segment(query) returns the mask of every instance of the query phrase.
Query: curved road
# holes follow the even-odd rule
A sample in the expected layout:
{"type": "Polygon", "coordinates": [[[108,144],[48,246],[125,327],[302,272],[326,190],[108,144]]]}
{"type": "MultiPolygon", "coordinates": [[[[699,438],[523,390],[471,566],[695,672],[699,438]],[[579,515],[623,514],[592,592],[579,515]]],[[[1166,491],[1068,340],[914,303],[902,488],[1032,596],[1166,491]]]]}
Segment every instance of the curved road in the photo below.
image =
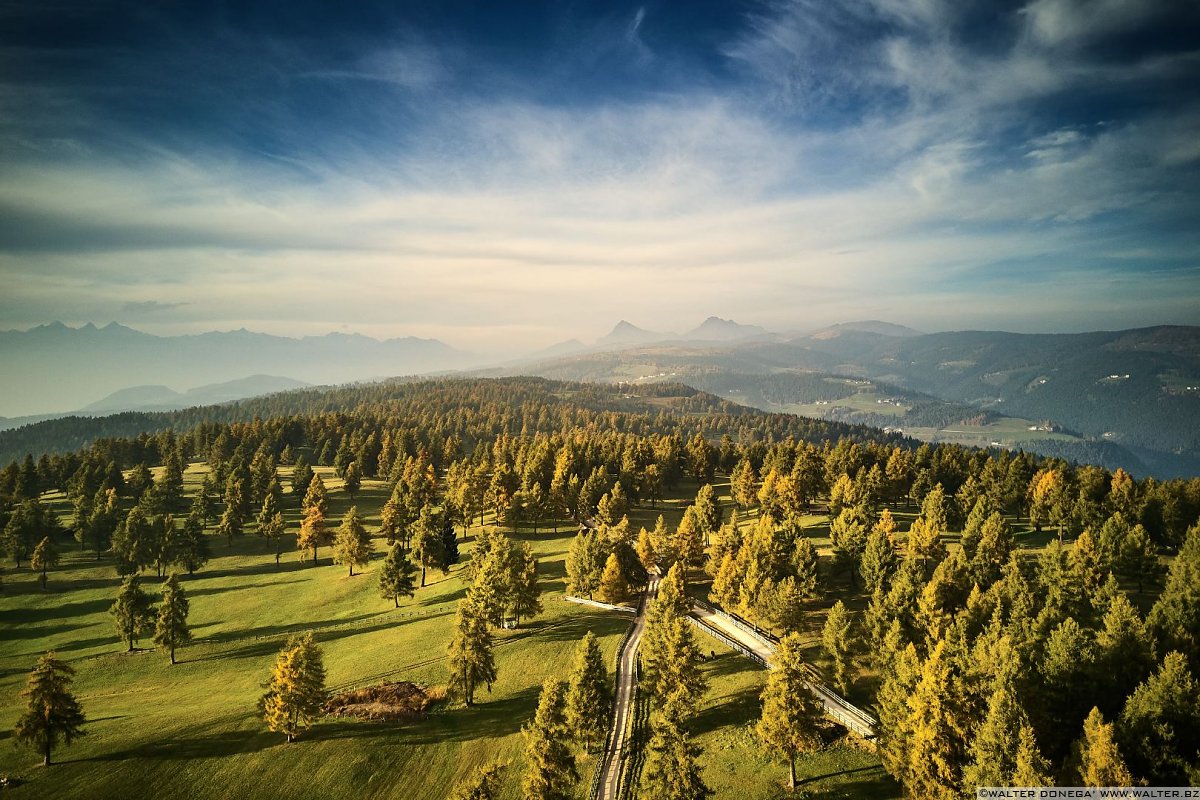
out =
{"type": "Polygon", "coordinates": [[[619,794],[627,741],[630,734],[630,716],[633,712],[636,683],[637,650],[645,627],[645,613],[650,602],[656,594],[659,578],[654,574],[650,580],[642,596],[634,626],[621,657],[616,678],[616,697],[613,722],[613,734],[609,738],[601,767],[602,779],[598,796],[602,800],[616,800],[619,794]]]}

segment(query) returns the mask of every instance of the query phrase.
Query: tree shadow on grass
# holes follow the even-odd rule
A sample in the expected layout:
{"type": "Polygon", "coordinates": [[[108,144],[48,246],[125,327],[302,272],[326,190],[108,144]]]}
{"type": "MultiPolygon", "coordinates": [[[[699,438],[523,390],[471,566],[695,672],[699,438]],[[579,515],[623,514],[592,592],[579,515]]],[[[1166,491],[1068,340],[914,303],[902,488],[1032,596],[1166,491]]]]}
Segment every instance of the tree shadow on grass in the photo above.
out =
{"type": "Polygon", "coordinates": [[[811,787],[820,790],[820,796],[831,798],[876,798],[899,797],[901,788],[883,769],[882,765],[869,765],[861,767],[846,769],[797,780],[797,788],[811,787]],[[847,776],[856,776],[848,780],[836,780],[847,776]]]}
{"type": "Polygon", "coordinates": [[[301,577],[295,579],[258,583],[206,588],[185,588],[184,590],[189,598],[215,595],[231,591],[267,588],[305,582],[301,577]]]}
{"type": "Polygon", "coordinates": [[[74,760],[76,762],[111,762],[134,758],[143,758],[177,760],[189,760],[201,758],[216,758],[259,751],[283,741],[282,735],[265,730],[258,731],[237,730],[214,734],[190,737],[173,737],[147,741],[135,747],[74,760]]]}
{"type": "MultiPolygon", "coordinates": [[[[533,686],[501,699],[489,700],[486,692],[480,692],[476,698],[477,704],[471,708],[461,707],[445,709],[414,725],[406,726],[406,739],[413,744],[432,744],[468,741],[487,738],[501,738],[515,733],[521,729],[522,724],[532,718],[537,704],[540,687],[533,686]]],[[[370,728],[366,725],[355,725],[356,728],[370,728]]]]}
{"type": "Polygon", "coordinates": [[[700,735],[728,725],[742,726],[756,720],[762,711],[757,688],[750,687],[724,697],[722,702],[708,706],[698,712],[689,723],[689,727],[694,734],[700,735]]]}

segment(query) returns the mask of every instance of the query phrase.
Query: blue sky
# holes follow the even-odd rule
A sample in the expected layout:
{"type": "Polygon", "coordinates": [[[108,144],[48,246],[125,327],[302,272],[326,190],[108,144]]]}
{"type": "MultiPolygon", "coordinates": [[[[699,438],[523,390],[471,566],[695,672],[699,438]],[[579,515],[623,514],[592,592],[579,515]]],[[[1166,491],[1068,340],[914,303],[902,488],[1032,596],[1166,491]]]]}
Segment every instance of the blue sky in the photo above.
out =
{"type": "Polygon", "coordinates": [[[473,350],[535,347],[570,337],[594,339],[621,317],[648,328],[682,330],[713,313],[779,330],[803,330],[838,321],[878,317],[925,329],[1078,330],[1200,320],[1200,10],[1175,0],[1035,0],[1026,4],[939,0],[639,3],[117,3],[44,0],[0,8],[0,327],[112,319],[159,334],[242,327],[292,335],[349,329],[377,336],[420,334],[473,350]]]}

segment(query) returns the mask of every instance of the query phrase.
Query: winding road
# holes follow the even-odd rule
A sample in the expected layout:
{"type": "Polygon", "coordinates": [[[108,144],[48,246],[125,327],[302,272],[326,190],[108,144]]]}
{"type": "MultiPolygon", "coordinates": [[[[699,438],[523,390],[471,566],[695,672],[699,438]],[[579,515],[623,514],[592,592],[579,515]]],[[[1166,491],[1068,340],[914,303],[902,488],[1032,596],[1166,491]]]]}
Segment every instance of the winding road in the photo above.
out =
{"type": "Polygon", "coordinates": [[[616,677],[616,696],[614,710],[612,735],[608,738],[606,751],[601,765],[602,775],[598,796],[602,800],[615,800],[619,797],[627,744],[630,733],[630,717],[633,712],[636,688],[637,651],[645,626],[645,614],[650,602],[656,595],[659,579],[655,574],[650,580],[642,596],[631,634],[621,655],[616,677]]]}

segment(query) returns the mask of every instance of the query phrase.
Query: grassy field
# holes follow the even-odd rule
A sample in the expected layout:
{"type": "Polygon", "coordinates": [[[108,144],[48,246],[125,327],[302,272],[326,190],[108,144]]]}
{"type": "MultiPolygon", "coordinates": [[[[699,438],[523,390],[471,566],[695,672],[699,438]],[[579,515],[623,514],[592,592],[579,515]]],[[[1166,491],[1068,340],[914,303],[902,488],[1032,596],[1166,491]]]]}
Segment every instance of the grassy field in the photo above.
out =
{"type": "MultiPolygon", "coordinates": [[[[538,551],[543,575],[545,613],[518,630],[497,632],[498,682],[473,710],[450,703],[420,722],[405,725],[324,720],[293,745],[266,731],[254,709],[276,654],[290,632],[312,629],[325,652],[329,686],[337,689],[402,678],[431,686],[446,682],[445,655],[455,603],[466,591],[456,568],[449,576],[431,572],[431,584],[397,609],[377,596],[375,572],[384,546],[365,573],[349,578],[344,568],[331,566],[327,549],[315,569],[291,551],[278,569],[262,542],[245,536],[230,547],[214,538],[214,557],[201,573],[183,582],[192,604],[190,620],[197,642],[179,653],[181,662],[172,668],[163,654],[152,650],[123,653],[107,611],[119,584],[110,563],[96,564],[93,556],[70,551],[44,593],[27,570],[8,572],[0,602],[0,712],[6,740],[20,709],[18,694],[37,655],[53,647],[78,670],[76,688],[89,720],[86,738],[56,754],[57,765],[44,771],[29,750],[0,745],[0,773],[25,779],[12,797],[219,796],[318,798],[351,791],[362,797],[444,798],[453,784],[482,763],[498,758],[512,763],[507,797],[518,797],[523,743],[519,727],[532,716],[541,682],[548,676],[566,674],[576,643],[589,629],[597,634],[610,659],[629,621],[560,601],[568,536],[520,534],[538,551]]],[[[375,522],[383,488],[375,484],[356,500],[375,522]]],[[[331,490],[330,516],[336,520],[349,504],[334,478],[324,475],[331,490]]],[[[152,575],[145,588],[156,592],[152,575]]],[[[199,480],[195,467],[186,477],[199,480]]],[[[593,764],[582,764],[588,778],[593,764]]]]}
{"type": "MultiPolygon", "coordinates": [[[[250,534],[228,542],[212,538],[213,559],[198,575],[183,580],[192,604],[190,620],[196,639],[174,667],[145,640],[135,653],[124,653],[107,612],[119,583],[110,562],[70,549],[44,592],[28,569],[7,571],[0,603],[0,719],[6,719],[0,739],[9,739],[26,674],[38,655],[52,647],[78,670],[76,687],[89,719],[86,738],[56,754],[57,765],[44,771],[33,752],[10,746],[0,747],[0,772],[25,780],[12,797],[220,796],[317,798],[352,791],[365,797],[440,798],[478,765],[497,759],[510,763],[505,797],[517,798],[523,767],[521,725],[532,718],[540,685],[546,677],[566,675],[576,643],[589,629],[599,636],[610,664],[629,619],[561,601],[565,578],[564,558],[575,530],[565,527],[560,532],[521,530],[512,535],[531,544],[541,559],[545,612],[518,630],[496,632],[499,682],[469,711],[453,702],[436,707],[426,719],[400,724],[325,719],[291,746],[265,729],[254,708],[276,654],[290,632],[313,630],[325,653],[330,688],[337,690],[402,679],[434,687],[446,681],[445,652],[456,602],[466,593],[460,568],[429,574],[430,584],[396,610],[376,593],[376,574],[385,546],[377,540],[375,558],[364,573],[349,577],[324,548],[314,569],[308,555],[290,549],[277,567],[265,543],[250,534]]],[[[720,796],[785,797],[786,764],[764,750],[753,735],[765,672],[706,636],[700,636],[710,688],[693,728],[703,750],[704,777],[720,796]]],[[[811,796],[857,798],[900,796],[874,755],[840,738],[832,727],[825,748],[797,760],[802,791],[811,796]]],[[[839,596],[855,611],[866,605],[845,574],[825,574],[830,593],[813,603],[801,631],[807,657],[822,670],[827,663],[818,641],[827,609],[839,596]]],[[[638,506],[630,514],[633,528],[652,527],[659,513],[674,527],[698,487],[686,483],[656,508],[638,506]]],[[[376,526],[387,486],[368,481],[354,501],[370,526],[376,526]]],[[[330,519],[335,525],[352,503],[331,470],[321,469],[330,492],[330,519]]],[[[806,534],[825,557],[830,553],[827,516],[817,512],[803,519],[806,534]]],[[[861,663],[848,699],[866,706],[873,686],[872,674],[861,663]]],[[[1052,536],[1017,528],[1020,544],[1036,549],[1052,536]]],[[[185,476],[189,494],[198,484],[206,468],[193,464],[185,476]]],[[[581,763],[581,798],[596,763],[589,759],[581,763]]],[[[894,511],[902,529],[909,525],[915,508],[894,511]]],[[[46,502],[66,515],[65,499],[47,495],[46,502]]],[[[290,531],[298,526],[297,511],[287,502],[290,531]]],[[[728,483],[715,487],[729,509],[728,483]]],[[[704,596],[708,589],[701,575],[692,590],[704,596]]],[[[143,586],[156,595],[156,579],[148,574],[143,586]]],[[[464,561],[474,538],[459,540],[464,561]]],[[[756,525],[755,514],[743,514],[743,526],[756,525]]]]}

